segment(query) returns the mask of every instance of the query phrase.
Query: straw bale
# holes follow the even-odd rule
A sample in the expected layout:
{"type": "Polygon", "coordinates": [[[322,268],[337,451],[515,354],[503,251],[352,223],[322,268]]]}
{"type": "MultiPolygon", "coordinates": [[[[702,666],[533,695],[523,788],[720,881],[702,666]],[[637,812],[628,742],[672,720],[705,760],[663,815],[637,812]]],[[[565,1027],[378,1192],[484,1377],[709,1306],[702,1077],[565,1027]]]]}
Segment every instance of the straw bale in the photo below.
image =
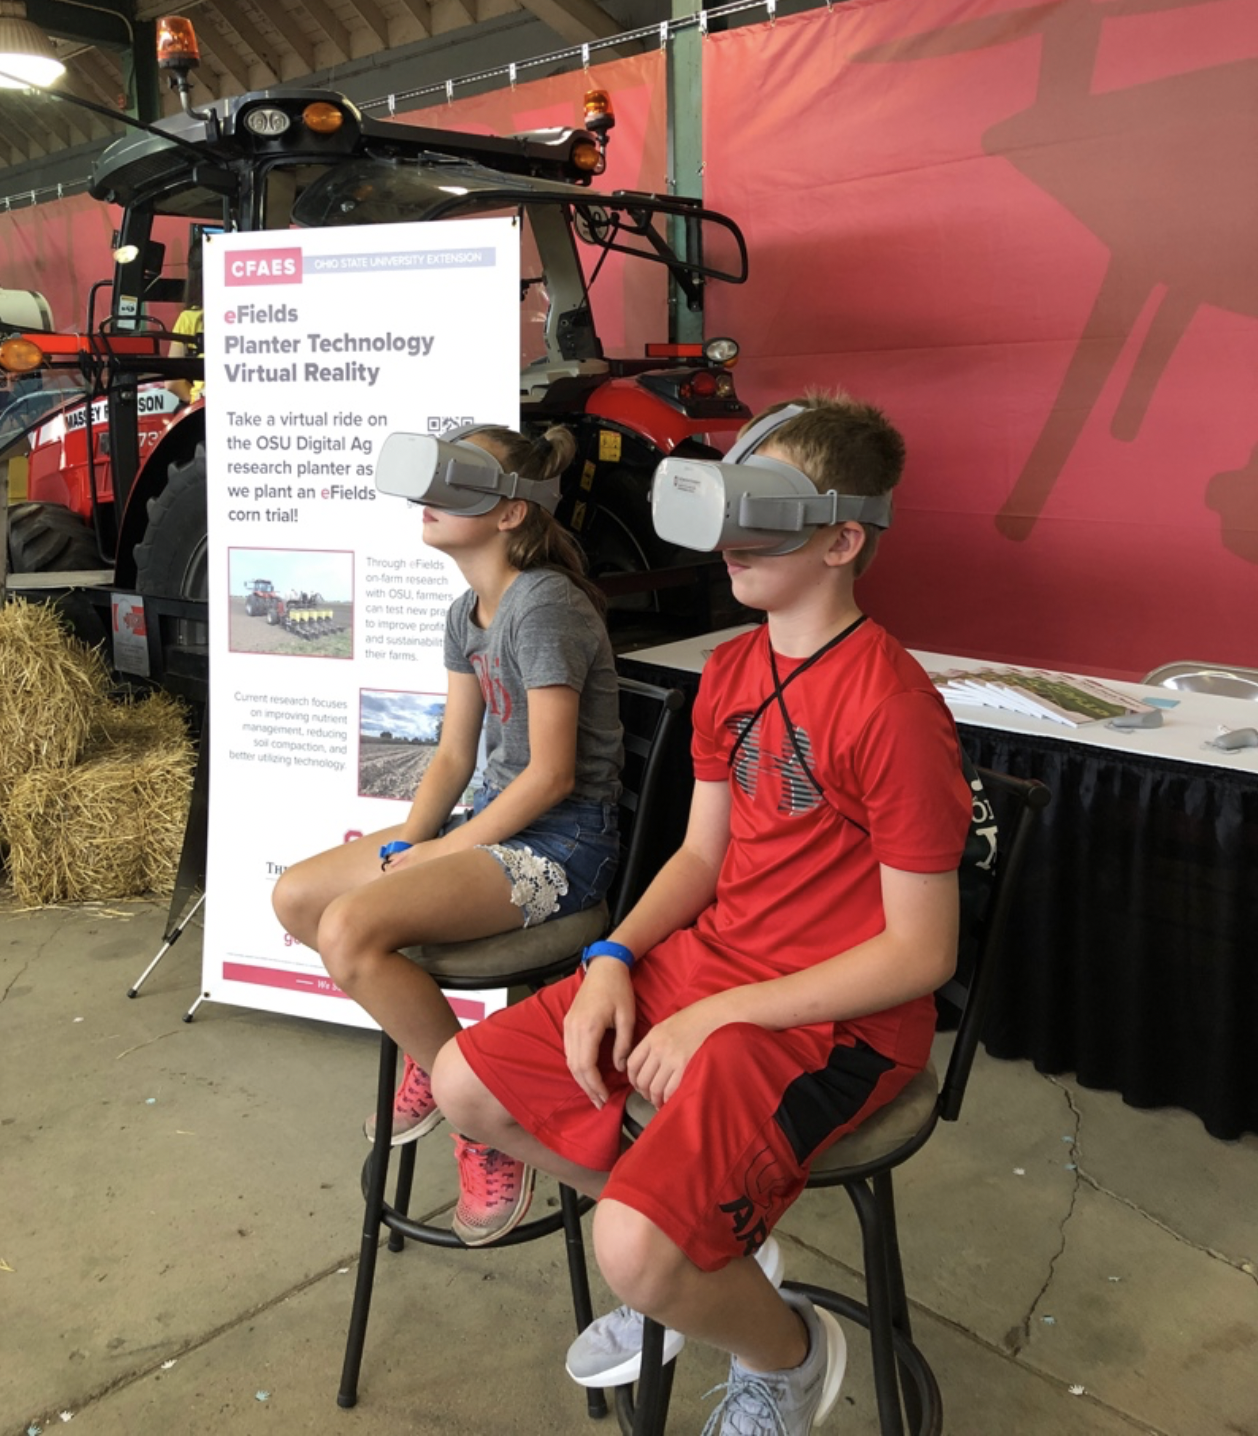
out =
{"type": "Polygon", "coordinates": [[[28,905],[116,898],[169,890],[175,879],[192,784],[192,749],[186,739],[178,746],[92,758],[71,769],[35,768],[14,782],[8,817],[9,868],[16,899],[28,905]]]}
{"type": "Polygon", "coordinates": [[[66,768],[75,762],[85,749],[94,716],[104,702],[110,679],[101,654],[72,638],[49,607],[17,600],[0,607],[0,834],[2,838],[14,782],[35,768],[66,768]]]}
{"type": "Polygon", "coordinates": [[[160,691],[154,691],[137,701],[116,701],[100,705],[94,714],[84,757],[92,758],[162,749],[174,750],[186,747],[188,740],[187,708],[177,697],[160,691]]]}

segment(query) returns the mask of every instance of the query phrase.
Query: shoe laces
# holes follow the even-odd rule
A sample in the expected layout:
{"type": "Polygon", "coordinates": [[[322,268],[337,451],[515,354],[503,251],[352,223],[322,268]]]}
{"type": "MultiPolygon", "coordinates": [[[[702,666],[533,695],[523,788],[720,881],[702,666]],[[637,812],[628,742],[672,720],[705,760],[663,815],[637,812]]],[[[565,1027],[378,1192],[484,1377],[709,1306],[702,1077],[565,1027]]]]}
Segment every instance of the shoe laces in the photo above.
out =
{"type": "Polygon", "coordinates": [[[522,1163],[499,1150],[456,1136],[455,1141],[461,1186],[464,1192],[478,1200],[491,1201],[500,1194],[509,1200],[514,1196],[523,1167],[522,1163]]]}
{"type": "Polygon", "coordinates": [[[728,1382],[717,1384],[704,1394],[703,1400],[719,1392],[725,1393],[717,1407],[711,1412],[700,1436],[717,1436],[724,1426],[727,1417],[747,1417],[756,1425],[733,1428],[739,1436],[788,1436],[788,1431],[780,1411],[778,1389],[766,1379],[746,1373],[735,1373],[728,1382]]]}

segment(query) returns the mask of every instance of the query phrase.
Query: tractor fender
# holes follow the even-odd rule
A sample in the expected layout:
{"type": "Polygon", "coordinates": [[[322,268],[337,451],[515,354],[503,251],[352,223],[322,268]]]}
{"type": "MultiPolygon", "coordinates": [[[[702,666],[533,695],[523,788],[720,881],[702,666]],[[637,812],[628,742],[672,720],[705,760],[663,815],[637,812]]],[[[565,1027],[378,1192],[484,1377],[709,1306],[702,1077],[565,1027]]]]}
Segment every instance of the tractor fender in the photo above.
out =
{"type": "Polygon", "coordinates": [[[164,490],[168,482],[171,465],[187,463],[194,458],[197,446],[205,442],[205,415],[203,403],[196,403],[182,411],[171,424],[156,445],[146,454],[137,474],[121,519],[114,578],[120,587],[134,587],[136,582],[135,549],[143,540],[149,521],[148,503],[164,490]]]}
{"type": "Polygon", "coordinates": [[[585,414],[649,442],[665,457],[687,439],[702,433],[730,431],[730,438],[745,421],[746,415],[734,414],[700,418],[686,415],[627,376],[605,381],[586,398],[585,414]]]}

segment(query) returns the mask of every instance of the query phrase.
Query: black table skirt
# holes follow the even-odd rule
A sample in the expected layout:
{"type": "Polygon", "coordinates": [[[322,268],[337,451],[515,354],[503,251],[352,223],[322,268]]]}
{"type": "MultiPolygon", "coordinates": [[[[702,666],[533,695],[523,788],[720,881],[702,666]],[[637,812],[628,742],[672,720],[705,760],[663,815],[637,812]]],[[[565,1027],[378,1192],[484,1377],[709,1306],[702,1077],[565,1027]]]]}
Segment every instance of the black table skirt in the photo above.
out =
{"type": "Polygon", "coordinates": [[[1075,1073],[1082,1085],[1117,1091],[1134,1107],[1180,1106],[1197,1114],[1214,1136],[1233,1140],[1258,1124],[1258,776],[1089,748],[1065,741],[963,726],[962,741],[977,763],[1048,783],[1054,802],[1041,817],[1024,873],[1011,940],[998,976],[984,1044],[998,1058],[1029,1058],[1042,1073],[1075,1073]]]}

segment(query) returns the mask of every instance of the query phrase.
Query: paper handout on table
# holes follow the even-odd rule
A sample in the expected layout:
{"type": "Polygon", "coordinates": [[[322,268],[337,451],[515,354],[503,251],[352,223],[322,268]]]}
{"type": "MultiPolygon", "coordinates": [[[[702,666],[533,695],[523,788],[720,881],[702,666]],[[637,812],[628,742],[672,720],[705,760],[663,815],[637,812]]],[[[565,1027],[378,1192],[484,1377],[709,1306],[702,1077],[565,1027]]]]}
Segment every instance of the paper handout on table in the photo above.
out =
{"type": "Polygon", "coordinates": [[[1151,705],[1116,691],[1093,679],[1056,672],[1015,668],[987,668],[975,670],[950,670],[929,675],[949,703],[988,706],[1076,726],[1115,718],[1127,714],[1151,711],[1151,705]]]}

